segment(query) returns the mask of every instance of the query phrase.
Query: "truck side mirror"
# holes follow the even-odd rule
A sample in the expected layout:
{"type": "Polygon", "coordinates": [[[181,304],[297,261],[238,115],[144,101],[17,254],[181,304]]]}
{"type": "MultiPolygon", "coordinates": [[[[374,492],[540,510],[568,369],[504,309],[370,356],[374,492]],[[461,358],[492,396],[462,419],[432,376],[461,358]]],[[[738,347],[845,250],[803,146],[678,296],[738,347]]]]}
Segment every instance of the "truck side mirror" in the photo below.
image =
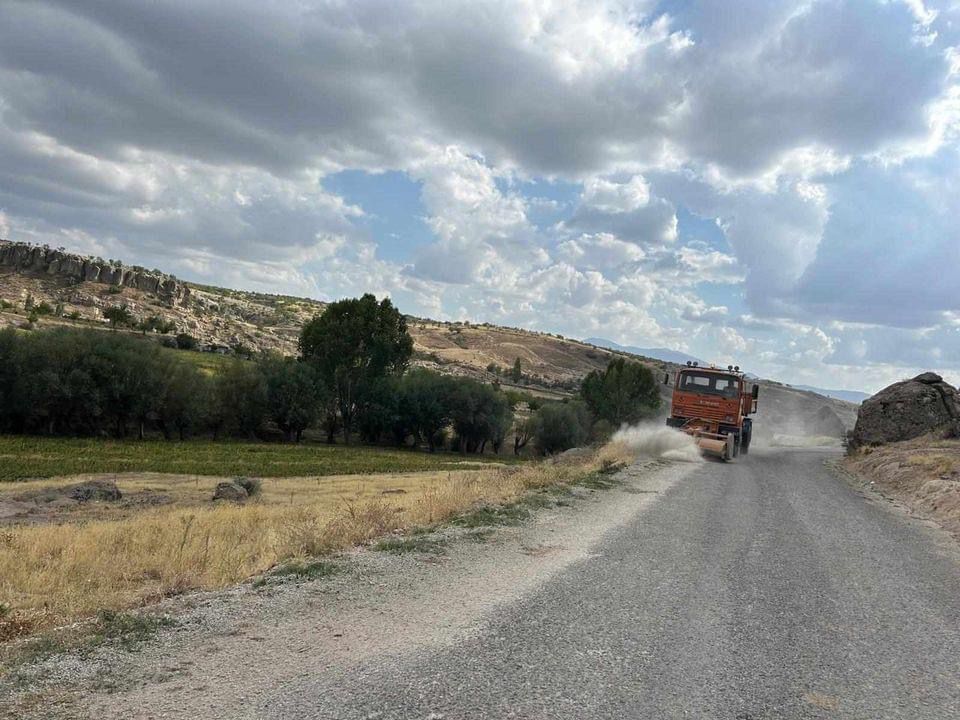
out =
{"type": "Polygon", "coordinates": [[[752,387],[752,397],[754,400],[758,399],[759,393],[759,385],[755,383],[752,387]]]}
{"type": "Polygon", "coordinates": [[[664,374],[664,385],[669,385],[669,374],[668,372],[664,374]]]}

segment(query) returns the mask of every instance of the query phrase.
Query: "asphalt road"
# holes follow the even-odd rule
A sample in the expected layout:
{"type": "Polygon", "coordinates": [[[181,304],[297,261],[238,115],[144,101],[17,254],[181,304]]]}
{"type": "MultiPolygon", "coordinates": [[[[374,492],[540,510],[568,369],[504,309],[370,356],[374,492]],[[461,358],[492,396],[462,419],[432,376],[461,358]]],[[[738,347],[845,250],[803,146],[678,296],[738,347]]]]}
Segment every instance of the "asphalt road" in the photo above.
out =
{"type": "Polygon", "coordinates": [[[373,660],[346,677],[321,676],[281,692],[289,700],[276,709],[277,717],[417,719],[530,718],[724,718],[747,720],[766,718],[960,718],[960,563],[954,545],[920,523],[865,500],[823,466],[830,455],[821,452],[785,451],[753,455],[733,464],[707,463],[683,479],[626,525],[607,536],[591,558],[573,564],[536,591],[507,606],[471,637],[456,645],[380,666],[373,660]]]}

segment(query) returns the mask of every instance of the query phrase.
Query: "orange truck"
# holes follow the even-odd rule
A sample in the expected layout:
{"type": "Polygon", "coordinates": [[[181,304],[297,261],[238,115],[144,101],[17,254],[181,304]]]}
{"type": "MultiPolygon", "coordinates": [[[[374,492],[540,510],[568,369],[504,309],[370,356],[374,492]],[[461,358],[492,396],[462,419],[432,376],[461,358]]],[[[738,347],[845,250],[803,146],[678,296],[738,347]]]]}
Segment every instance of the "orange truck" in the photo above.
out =
{"type": "MultiPolygon", "coordinates": [[[[752,437],[752,421],[748,416],[757,412],[759,386],[754,384],[748,389],[745,376],[736,365],[725,368],[701,367],[696,362],[689,362],[675,373],[670,415],[665,422],[668,426],[677,428],[692,436],[703,454],[718,457],[726,462],[742,454],[748,453],[752,437]]],[[[667,372],[663,382],[669,386],[670,377],[667,372]]]]}

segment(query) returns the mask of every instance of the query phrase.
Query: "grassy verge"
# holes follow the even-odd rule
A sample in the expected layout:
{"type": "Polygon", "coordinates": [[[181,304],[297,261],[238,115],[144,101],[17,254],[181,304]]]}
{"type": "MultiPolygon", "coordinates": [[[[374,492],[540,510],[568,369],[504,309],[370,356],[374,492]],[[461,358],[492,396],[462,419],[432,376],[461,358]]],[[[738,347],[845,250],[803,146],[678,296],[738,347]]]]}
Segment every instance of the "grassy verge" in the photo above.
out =
{"type": "Polygon", "coordinates": [[[145,442],[11,436],[0,436],[0,482],[26,479],[90,473],[152,472],[192,475],[284,477],[423,471],[454,468],[462,461],[515,463],[513,456],[462,456],[450,453],[432,453],[363,446],[330,446],[322,444],[292,444],[195,440],[183,442],[149,441],[145,442]]]}
{"type": "Polygon", "coordinates": [[[518,521],[548,495],[561,502],[565,487],[579,483],[594,488],[613,466],[610,456],[624,457],[624,449],[609,446],[598,453],[562,463],[529,463],[514,467],[444,473],[400,494],[389,494],[336,503],[327,497],[300,503],[253,502],[246,504],[148,510],[127,519],[8,528],[0,532],[0,595],[9,606],[0,621],[0,635],[22,635],[83,618],[138,607],[186,590],[223,588],[284,565],[274,572],[303,576],[322,575],[330,569],[316,558],[361,544],[379,543],[379,549],[391,552],[424,551],[430,540],[415,532],[401,537],[402,532],[452,522],[474,529],[518,521]]]}
{"type": "Polygon", "coordinates": [[[162,629],[175,626],[177,621],[166,615],[102,611],[87,621],[30,637],[0,653],[0,676],[7,670],[60,653],[73,652],[83,656],[105,645],[113,645],[128,651],[135,651],[162,629]]]}

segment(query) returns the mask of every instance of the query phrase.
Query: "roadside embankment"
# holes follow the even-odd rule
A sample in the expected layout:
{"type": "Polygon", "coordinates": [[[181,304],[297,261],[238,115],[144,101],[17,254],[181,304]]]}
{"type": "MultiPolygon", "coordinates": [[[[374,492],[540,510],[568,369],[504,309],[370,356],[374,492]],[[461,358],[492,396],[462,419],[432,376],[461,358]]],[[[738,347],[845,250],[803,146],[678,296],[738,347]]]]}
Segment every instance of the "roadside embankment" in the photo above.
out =
{"type": "Polygon", "coordinates": [[[933,520],[960,539],[960,440],[938,439],[932,435],[917,439],[872,447],[867,445],[852,452],[844,461],[844,465],[863,485],[905,505],[911,512],[933,520]]]}

